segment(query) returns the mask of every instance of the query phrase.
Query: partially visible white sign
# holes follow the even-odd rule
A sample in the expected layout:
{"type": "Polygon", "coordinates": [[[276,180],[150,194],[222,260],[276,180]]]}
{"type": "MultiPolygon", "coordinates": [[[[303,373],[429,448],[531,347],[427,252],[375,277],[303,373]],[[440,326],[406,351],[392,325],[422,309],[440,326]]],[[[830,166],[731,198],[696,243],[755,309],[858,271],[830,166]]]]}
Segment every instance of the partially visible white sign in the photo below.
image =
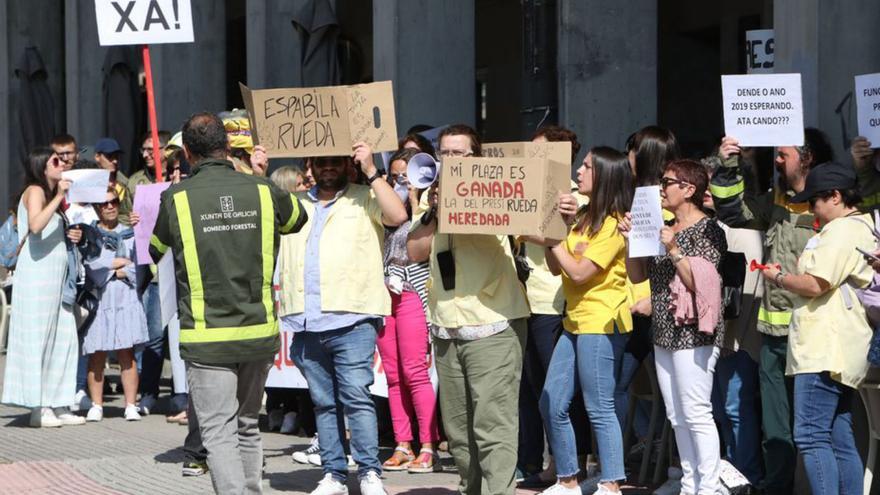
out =
{"type": "Polygon", "coordinates": [[[170,248],[161,259],[157,266],[162,325],[163,329],[167,325],[176,314],[178,310],[178,303],[176,289],[176,276],[172,250],[170,248]]]}
{"type": "Polygon", "coordinates": [[[182,43],[194,42],[191,0],[95,0],[95,6],[99,38],[99,44],[103,46],[145,44],[182,43]]]}
{"type": "Polygon", "coordinates": [[[871,148],[880,148],[880,73],[855,76],[855,92],[857,104],[858,122],[859,135],[867,138],[871,143],[871,148]]]}
{"type": "Polygon", "coordinates": [[[773,73],[774,69],[775,51],[775,33],[773,29],[763,29],[746,31],[746,65],[748,74],[773,73]]]}
{"type": "Polygon", "coordinates": [[[68,180],[72,183],[67,193],[66,198],[69,203],[102,203],[107,201],[107,197],[109,182],[109,171],[102,169],[81,169],[62,172],[62,179],[68,180]]]}
{"type": "Polygon", "coordinates": [[[660,241],[660,232],[664,225],[661,205],[660,186],[643,186],[635,189],[631,210],[632,226],[629,236],[629,257],[633,258],[653,256],[665,255],[665,248],[660,241]]]}
{"type": "Polygon", "coordinates": [[[764,146],[803,146],[804,132],[801,74],[786,74],[721,75],[725,135],[737,138],[741,146],[755,147],[764,146]]]}

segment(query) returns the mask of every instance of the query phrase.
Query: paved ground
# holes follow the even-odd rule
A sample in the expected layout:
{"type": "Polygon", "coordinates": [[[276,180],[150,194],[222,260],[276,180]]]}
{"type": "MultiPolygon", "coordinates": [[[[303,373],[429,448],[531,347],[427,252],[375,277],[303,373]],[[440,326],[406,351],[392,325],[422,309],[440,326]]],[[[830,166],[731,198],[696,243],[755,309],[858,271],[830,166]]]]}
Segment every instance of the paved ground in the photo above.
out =
{"type": "MultiPolygon", "coordinates": [[[[138,422],[126,422],[122,417],[122,398],[112,394],[105,405],[105,418],[103,422],[59,428],[39,429],[27,427],[27,410],[0,405],[0,494],[30,495],[35,494],[121,494],[192,495],[213,493],[209,477],[181,477],[182,452],[180,448],[186,433],[186,427],[166,423],[164,415],[151,415],[138,422]]],[[[264,432],[263,439],[267,466],[263,481],[264,493],[308,493],[321,477],[320,468],[292,463],[290,456],[291,452],[307,447],[309,438],[264,432]]],[[[411,475],[404,473],[386,473],[383,477],[389,494],[426,495],[456,494],[457,474],[448,455],[443,455],[444,472],[424,475],[411,475]]],[[[358,492],[354,475],[348,485],[353,494],[358,492]]],[[[386,459],[392,451],[384,446],[381,458],[386,459]]],[[[5,363],[5,356],[0,356],[0,374],[5,363]]],[[[627,490],[628,494],[642,493],[637,490],[627,490]]],[[[535,493],[530,491],[519,491],[523,494],[535,493]]]]}

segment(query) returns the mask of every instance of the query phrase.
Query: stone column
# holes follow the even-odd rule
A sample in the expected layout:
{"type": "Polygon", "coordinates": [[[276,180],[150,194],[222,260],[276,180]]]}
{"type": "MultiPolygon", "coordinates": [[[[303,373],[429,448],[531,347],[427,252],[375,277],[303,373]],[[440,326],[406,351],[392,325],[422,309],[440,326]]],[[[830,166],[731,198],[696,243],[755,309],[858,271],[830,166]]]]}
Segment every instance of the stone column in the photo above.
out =
{"type": "Polygon", "coordinates": [[[623,2],[612,0],[595,0],[588,2],[576,0],[560,0],[558,6],[558,72],[560,124],[574,130],[585,148],[601,144],[622,147],[628,135],[643,126],[657,123],[657,0],[634,0],[623,2]]]}
{"type": "Polygon", "coordinates": [[[417,124],[440,125],[458,123],[475,124],[475,107],[474,0],[449,0],[440,2],[431,0],[373,0],[373,33],[374,77],[376,81],[391,80],[394,86],[396,119],[399,134],[403,134],[410,126],[417,124]]]}

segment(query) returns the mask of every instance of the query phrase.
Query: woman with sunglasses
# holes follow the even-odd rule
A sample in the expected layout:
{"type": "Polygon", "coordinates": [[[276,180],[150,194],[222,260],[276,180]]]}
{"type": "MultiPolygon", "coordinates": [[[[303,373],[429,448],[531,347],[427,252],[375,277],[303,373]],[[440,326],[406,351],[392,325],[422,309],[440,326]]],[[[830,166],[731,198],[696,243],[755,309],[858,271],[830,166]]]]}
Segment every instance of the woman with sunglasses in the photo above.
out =
{"type": "Polygon", "coordinates": [[[867,287],[874,274],[862,253],[876,251],[872,215],[859,213],[858,206],[861,201],[855,169],[849,165],[827,162],[810,169],[803,191],[790,198],[793,203],[808,202],[822,229],[808,241],[793,273],[771,266],[762,271],[766,281],[798,296],[789,329],[786,375],[794,377],[794,441],[803,458],[812,493],[818,495],[863,493],[864,466],[857,450],[852,427],[852,397],[868,372],[867,350],[873,334],[863,307],[854,290],[867,287]]]}
{"type": "Polygon", "coordinates": [[[87,414],[87,421],[96,422],[103,420],[103,404],[104,370],[107,353],[114,350],[121,367],[121,378],[126,406],[123,414],[126,420],[132,421],[141,419],[135,404],[139,381],[133,347],[148,340],[146,316],[136,290],[133,231],[119,222],[119,200],[114,189],[107,191],[106,202],[93,205],[100,219],[92,225],[96,239],[95,249],[86,257],[85,264],[88,282],[97,294],[98,304],[93,321],[86,331],[82,346],[84,355],[89,355],[88,385],[93,404],[87,414]]]}
{"type": "Polygon", "coordinates": [[[12,298],[12,309],[2,397],[3,403],[31,408],[30,425],[34,427],[54,427],[83,424],[84,418],[71,414],[68,408],[74,403],[78,346],[75,320],[71,308],[62,303],[62,290],[68,275],[67,236],[73,242],[79,241],[80,231],[75,235],[65,233],[66,225],[61,208],[71,181],[62,179],[63,161],[49,148],[38,148],[30,153],[25,163],[26,186],[18,206],[18,231],[20,246],[12,298]]]}
{"type": "MultiPolygon", "coordinates": [[[[427,356],[431,354],[426,317],[427,294],[425,285],[429,276],[428,262],[416,263],[411,261],[407,253],[406,242],[410,226],[408,221],[398,227],[386,228],[384,260],[386,285],[391,295],[391,314],[385,318],[385,325],[378,334],[377,345],[383,364],[388,384],[389,403],[396,445],[393,455],[382,465],[385,471],[408,471],[412,473],[429,473],[438,467],[436,450],[439,434],[435,392],[429,377],[427,356]],[[417,457],[412,449],[413,433],[412,422],[418,423],[420,450],[417,457]]],[[[407,177],[407,164],[420,150],[407,148],[396,151],[390,158],[388,180],[410,214],[418,208],[420,191],[411,185],[407,177]]]]}
{"type": "MultiPolygon", "coordinates": [[[[712,414],[711,395],[715,365],[720,352],[717,346],[722,342],[724,325],[720,298],[721,281],[718,272],[722,255],[727,249],[725,235],[720,226],[703,212],[702,206],[709,179],[704,165],[691,160],[676,160],[667,164],[660,180],[662,207],[674,214],[675,224],[661,228],[660,239],[667,251],[665,255],[648,258],[627,258],[627,269],[632,282],[650,281],[651,289],[653,339],[658,384],[666,407],[667,416],[673,427],[682,467],[681,493],[698,495],[715,494],[720,490],[719,473],[720,453],[719,436],[712,414]],[[694,306],[691,314],[681,311],[689,302],[694,306]],[[717,287],[709,287],[709,283],[717,283],[717,287]]],[[[628,238],[632,220],[628,216],[620,225],[620,232],[628,238]]]]}

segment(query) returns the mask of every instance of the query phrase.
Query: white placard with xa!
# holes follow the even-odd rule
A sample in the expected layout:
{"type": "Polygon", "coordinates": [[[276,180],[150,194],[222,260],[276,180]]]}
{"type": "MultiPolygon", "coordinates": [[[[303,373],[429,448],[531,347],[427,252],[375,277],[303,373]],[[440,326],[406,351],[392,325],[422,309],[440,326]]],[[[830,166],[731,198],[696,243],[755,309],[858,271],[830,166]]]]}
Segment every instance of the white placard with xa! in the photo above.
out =
{"type": "Polygon", "coordinates": [[[194,42],[191,0],[95,0],[95,6],[99,38],[100,46],[146,44],[194,42]]]}
{"type": "Polygon", "coordinates": [[[804,132],[801,74],[787,74],[721,75],[725,135],[736,138],[741,146],[803,146],[804,132]]]}

